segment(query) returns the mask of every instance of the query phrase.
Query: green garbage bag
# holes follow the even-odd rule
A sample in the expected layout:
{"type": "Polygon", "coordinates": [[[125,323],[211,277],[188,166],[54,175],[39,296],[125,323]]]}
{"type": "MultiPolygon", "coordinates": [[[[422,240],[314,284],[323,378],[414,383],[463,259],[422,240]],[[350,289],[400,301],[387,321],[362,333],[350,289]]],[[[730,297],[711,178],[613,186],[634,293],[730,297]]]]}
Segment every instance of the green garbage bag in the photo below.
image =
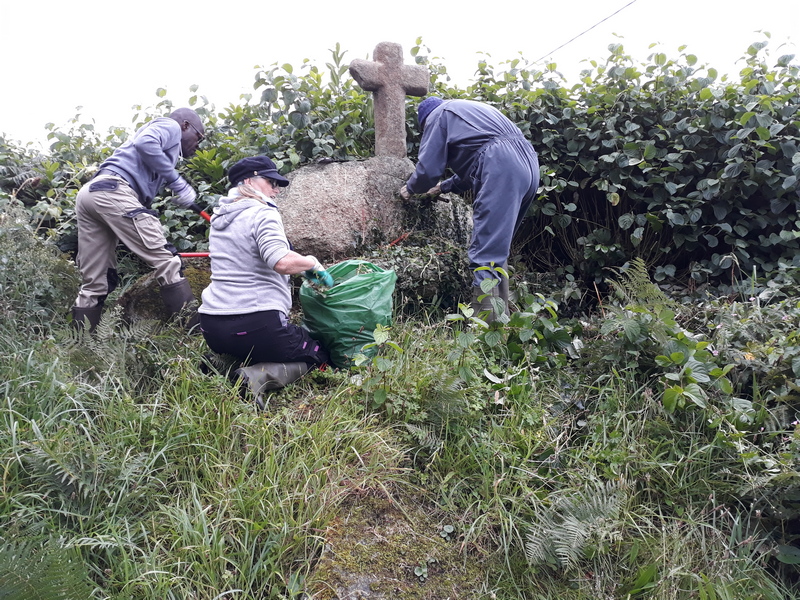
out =
{"type": "Polygon", "coordinates": [[[322,343],[330,352],[332,364],[340,368],[349,368],[356,354],[363,352],[363,346],[374,341],[372,334],[377,325],[390,326],[392,319],[394,286],[397,279],[395,271],[383,269],[367,261],[347,260],[327,268],[336,285],[327,289],[317,289],[306,280],[300,287],[299,297],[303,312],[303,321],[311,336],[322,343]]]}

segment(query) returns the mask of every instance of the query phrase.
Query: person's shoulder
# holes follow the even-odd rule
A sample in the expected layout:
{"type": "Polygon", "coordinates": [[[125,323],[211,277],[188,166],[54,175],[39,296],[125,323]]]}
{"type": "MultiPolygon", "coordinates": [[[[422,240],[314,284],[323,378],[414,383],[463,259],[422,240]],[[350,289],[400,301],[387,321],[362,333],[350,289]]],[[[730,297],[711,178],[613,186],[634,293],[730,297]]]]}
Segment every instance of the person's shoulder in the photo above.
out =
{"type": "Polygon", "coordinates": [[[180,125],[173,119],[169,117],[156,117],[142,126],[141,131],[149,130],[152,131],[163,131],[180,136],[181,132],[180,125]]]}

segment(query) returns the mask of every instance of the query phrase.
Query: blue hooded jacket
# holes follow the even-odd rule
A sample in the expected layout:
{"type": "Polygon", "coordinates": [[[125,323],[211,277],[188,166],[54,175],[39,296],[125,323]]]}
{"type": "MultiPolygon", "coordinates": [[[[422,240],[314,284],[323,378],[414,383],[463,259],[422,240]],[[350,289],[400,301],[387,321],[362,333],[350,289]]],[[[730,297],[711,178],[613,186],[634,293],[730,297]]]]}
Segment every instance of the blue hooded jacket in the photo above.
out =
{"type": "Polygon", "coordinates": [[[109,168],[124,176],[136,192],[140,201],[145,207],[149,208],[154,198],[162,188],[176,180],[180,176],[175,168],[181,153],[181,128],[178,122],[168,117],[159,117],[147,123],[137,130],[132,137],[115,150],[112,156],[104,161],[100,168],[109,168]]]}

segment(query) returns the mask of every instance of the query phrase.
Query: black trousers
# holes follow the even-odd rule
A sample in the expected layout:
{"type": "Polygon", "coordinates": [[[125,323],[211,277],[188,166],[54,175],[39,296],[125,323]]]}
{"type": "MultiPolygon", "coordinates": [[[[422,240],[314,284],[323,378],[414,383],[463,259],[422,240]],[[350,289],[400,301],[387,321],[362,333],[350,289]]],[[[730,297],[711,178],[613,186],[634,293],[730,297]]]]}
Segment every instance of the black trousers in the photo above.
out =
{"type": "Polygon", "coordinates": [[[288,322],[285,315],[279,311],[262,311],[240,315],[211,315],[200,313],[200,324],[203,335],[208,345],[214,352],[232,355],[249,363],[272,362],[284,363],[293,362],[304,362],[312,366],[318,366],[329,362],[329,353],[319,342],[311,338],[306,330],[288,322]]]}

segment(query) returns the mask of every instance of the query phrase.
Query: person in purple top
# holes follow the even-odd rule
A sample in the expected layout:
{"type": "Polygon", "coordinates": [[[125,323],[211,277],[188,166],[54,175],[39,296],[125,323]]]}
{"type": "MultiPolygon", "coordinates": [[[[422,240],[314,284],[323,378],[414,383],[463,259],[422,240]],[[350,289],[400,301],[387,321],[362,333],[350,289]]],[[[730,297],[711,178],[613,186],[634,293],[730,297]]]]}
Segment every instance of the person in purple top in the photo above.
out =
{"type": "Polygon", "coordinates": [[[473,229],[468,255],[473,275],[472,305],[476,312],[487,311],[490,322],[497,317],[490,301],[491,296],[500,296],[504,301],[508,312],[508,280],[493,268],[506,267],[512,239],[536,194],[539,184],[539,166],[536,152],[517,126],[494,107],[471,100],[443,100],[437,97],[428,97],[418,106],[418,120],[423,132],[415,171],[399,193],[406,202],[414,195],[437,195],[450,192],[460,194],[471,191],[473,198],[473,229]],[[482,301],[481,281],[487,278],[497,279],[498,283],[482,301]],[[453,176],[440,181],[448,168],[453,172],[453,176]]]}
{"type": "Polygon", "coordinates": [[[189,282],[183,276],[181,259],[172,245],[168,244],[157,212],[150,208],[154,197],[166,186],[173,192],[172,202],[201,214],[202,208],[196,203],[197,193],[176,170],[178,159],[191,157],[204,137],[204,128],[197,113],[190,108],[179,108],[167,117],[155,118],[141,127],[107,159],[101,165],[94,177],[82,187],[77,196],[76,209],[78,232],[78,250],[76,260],[83,281],[71,312],[73,326],[81,330],[88,322],[90,332],[99,324],[105,299],[117,286],[116,247],[120,241],[154,269],[164,303],[170,315],[177,313],[194,298],[189,282]]]}

